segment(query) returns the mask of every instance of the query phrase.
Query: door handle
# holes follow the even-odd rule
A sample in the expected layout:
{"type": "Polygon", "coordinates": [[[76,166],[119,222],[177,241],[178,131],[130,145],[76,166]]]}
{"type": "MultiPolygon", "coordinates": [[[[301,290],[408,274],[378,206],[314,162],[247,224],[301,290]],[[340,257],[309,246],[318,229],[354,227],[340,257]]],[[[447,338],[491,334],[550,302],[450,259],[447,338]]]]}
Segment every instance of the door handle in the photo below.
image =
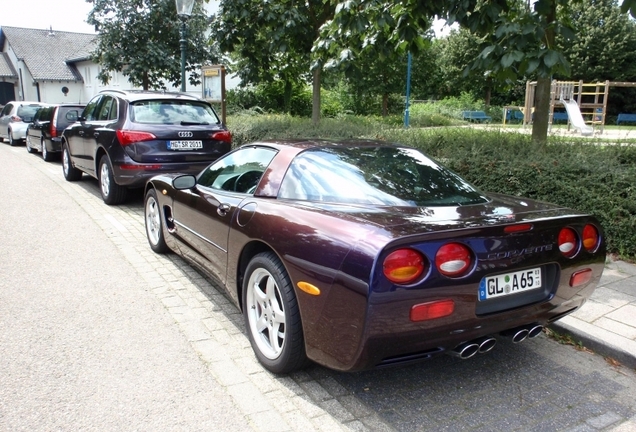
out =
{"type": "Polygon", "coordinates": [[[217,213],[221,216],[226,216],[229,211],[231,208],[230,204],[225,203],[221,203],[218,207],[217,209],[217,213]]]}

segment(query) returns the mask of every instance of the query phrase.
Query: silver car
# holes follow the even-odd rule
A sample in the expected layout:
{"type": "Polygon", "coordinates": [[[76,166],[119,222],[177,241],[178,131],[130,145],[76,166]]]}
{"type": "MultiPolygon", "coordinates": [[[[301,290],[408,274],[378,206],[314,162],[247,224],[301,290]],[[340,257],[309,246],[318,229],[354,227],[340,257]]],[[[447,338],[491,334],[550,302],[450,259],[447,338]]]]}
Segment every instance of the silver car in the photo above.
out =
{"type": "Polygon", "coordinates": [[[18,101],[14,101],[7,103],[0,113],[0,140],[8,140],[11,146],[17,145],[26,138],[26,133],[28,125],[32,122],[37,111],[42,107],[48,105],[40,102],[18,101]]]}

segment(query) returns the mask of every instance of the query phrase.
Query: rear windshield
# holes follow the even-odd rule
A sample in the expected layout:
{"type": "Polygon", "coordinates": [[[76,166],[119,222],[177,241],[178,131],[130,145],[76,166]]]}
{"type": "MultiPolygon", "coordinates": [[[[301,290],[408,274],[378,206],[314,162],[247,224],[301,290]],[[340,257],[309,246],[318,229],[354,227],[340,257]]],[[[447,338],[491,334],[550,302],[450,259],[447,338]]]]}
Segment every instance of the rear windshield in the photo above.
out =
{"type": "Polygon", "coordinates": [[[43,107],[39,105],[25,105],[18,107],[17,116],[21,118],[25,122],[32,122],[38,110],[39,110],[43,107]]]}
{"type": "Polygon", "coordinates": [[[175,124],[180,125],[195,124],[216,124],[220,122],[218,117],[212,108],[203,102],[172,100],[153,100],[151,101],[139,101],[132,104],[131,109],[131,120],[136,123],[153,124],[175,124]]]}
{"type": "Polygon", "coordinates": [[[291,164],[281,185],[278,198],[283,198],[323,202],[391,206],[459,206],[487,202],[487,198],[458,176],[444,167],[439,165],[414,148],[382,147],[341,147],[308,150],[299,154],[291,164]]]}

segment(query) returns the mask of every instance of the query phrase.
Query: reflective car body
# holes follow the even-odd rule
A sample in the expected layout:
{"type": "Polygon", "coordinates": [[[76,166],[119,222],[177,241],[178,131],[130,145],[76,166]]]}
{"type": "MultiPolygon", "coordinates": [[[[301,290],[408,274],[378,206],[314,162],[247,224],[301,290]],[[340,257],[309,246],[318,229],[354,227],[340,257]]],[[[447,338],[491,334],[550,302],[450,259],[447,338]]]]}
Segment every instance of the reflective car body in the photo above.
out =
{"type": "Polygon", "coordinates": [[[26,134],[26,144],[28,152],[40,151],[44,160],[50,161],[59,156],[61,150],[62,134],[64,129],[78,120],[86,104],[56,104],[41,108],[35,115],[32,123],[28,126],[26,134]]]}
{"type": "Polygon", "coordinates": [[[516,342],[539,334],[542,327],[578,309],[591,294],[601,276],[606,255],[602,229],[594,217],[564,207],[528,199],[481,192],[415,149],[374,141],[276,141],[241,146],[194,177],[174,175],[152,177],[146,188],[146,226],[152,248],[161,253],[164,244],[218,280],[245,316],[250,339],[259,360],[273,372],[287,372],[302,366],[302,361],[277,361],[277,356],[301,334],[303,352],[296,353],[335,370],[352,371],[422,360],[444,352],[464,358],[492,349],[499,335],[510,335],[516,342]],[[300,317],[298,326],[287,312],[297,310],[300,317]],[[291,295],[281,287],[291,285],[291,295]],[[267,293],[275,285],[276,295],[267,293]]]}
{"type": "Polygon", "coordinates": [[[19,143],[26,138],[26,133],[29,123],[32,122],[35,115],[40,108],[47,105],[39,102],[17,101],[13,101],[7,103],[0,112],[0,139],[7,139],[12,146],[19,143]]]}
{"type": "Polygon", "coordinates": [[[159,173],[179,172],[186,173],[197,173],[211,162],[229,151],[231,147],[231,135],[210,104],[188,94],[130,90],[126,91],[106,90],[93,97],[85,107],[79,119],[64,130],[62,137],[62,159],[65,178],[70,181],[78,181],[83,172],[99,180],[102,197],[107,204],[118,204],[125,200],[127,188],[143,187],[149,178],[159,173]]]}

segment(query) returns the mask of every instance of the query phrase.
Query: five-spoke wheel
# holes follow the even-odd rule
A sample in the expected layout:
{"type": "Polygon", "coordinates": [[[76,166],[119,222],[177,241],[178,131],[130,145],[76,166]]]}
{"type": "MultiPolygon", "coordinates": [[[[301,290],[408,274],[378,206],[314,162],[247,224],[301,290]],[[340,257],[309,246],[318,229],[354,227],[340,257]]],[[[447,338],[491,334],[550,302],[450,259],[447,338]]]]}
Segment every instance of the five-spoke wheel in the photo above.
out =
{"type": "Polygon", "coordinates": [[[256,255],[250,262],[247,267],[243,285],[243,310],[249,338],[258,360],[269,370],[275,373],[288,373],[303,367],[306,362],[302,326],[297,302],[293,287],[283,265],[274,253],[268,252],[256,255]]]}

